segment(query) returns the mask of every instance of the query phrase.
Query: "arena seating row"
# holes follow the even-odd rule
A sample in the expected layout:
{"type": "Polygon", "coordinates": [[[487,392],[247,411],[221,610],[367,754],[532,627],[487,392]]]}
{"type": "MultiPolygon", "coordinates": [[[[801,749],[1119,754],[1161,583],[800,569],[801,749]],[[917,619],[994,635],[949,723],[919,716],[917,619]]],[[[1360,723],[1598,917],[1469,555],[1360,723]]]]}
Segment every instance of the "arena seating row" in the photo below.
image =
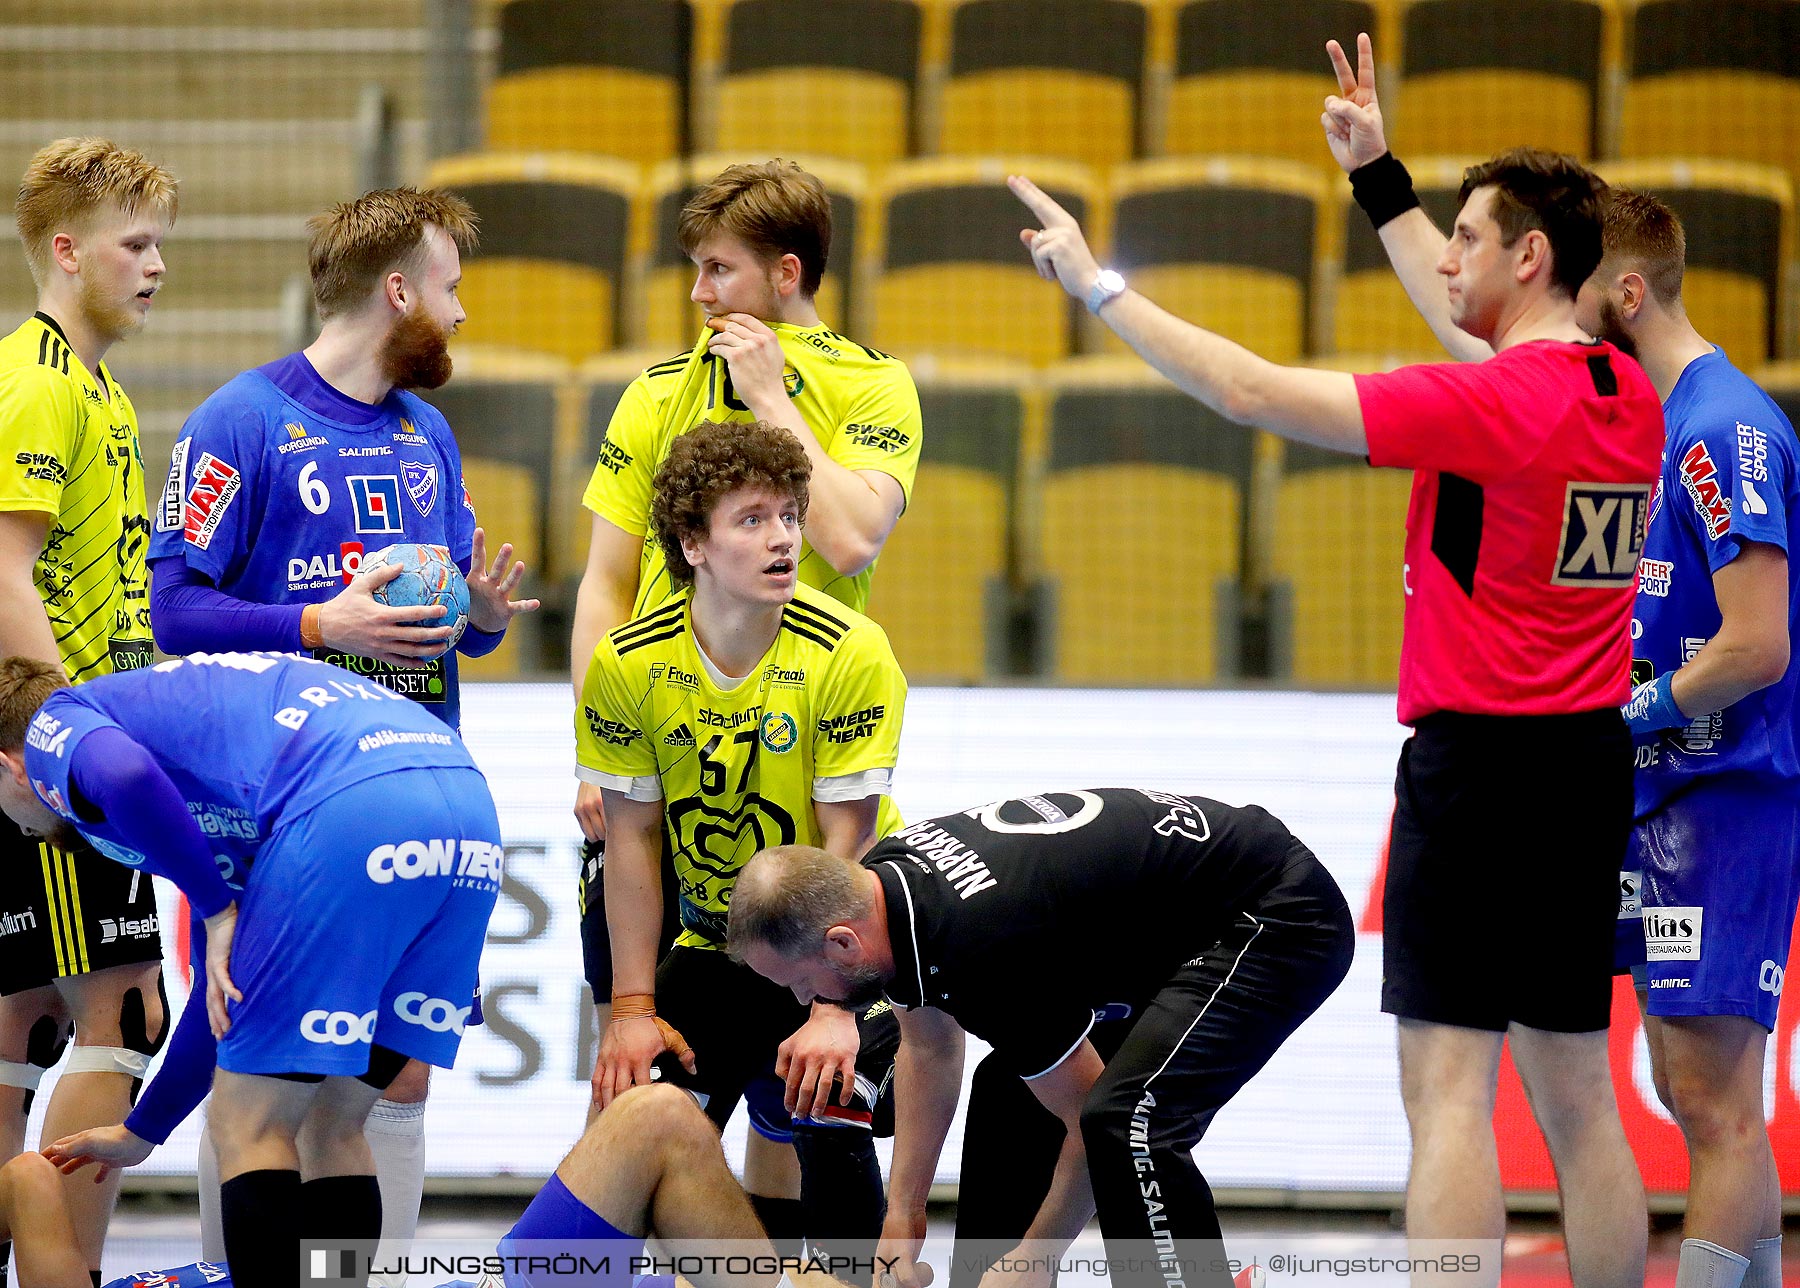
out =
{"type": "MultiPolygon", "coordinates": [[[[887,629],[902,663],[917,682],[971,682],[1002,675],[1034,675],[1069,683],[1184,684],[1232,679],[1250,669],[1313,685],[1391,685],[1400,641],[1399,583],[1410,476],[1230,425],[1131,358],[1094,355],[1038,370],[1017,362],[923,359],[913,364],[927,433],[914,498],[878,566],[870,612],[887,629]],[[1242,654],[1252,616],[1266,635],[1265,666],[1245,667],[1242,654]]],[[[462,443],[472,496],[487,529],[516,543],[554,599],[567,600],[585,559],[590,519],[579,502],[617,400],[634,377],[664,354],[611,354],[577,366],[531,352],[466,346],[457,351],[457,379],[429,397],[445,411],[462,443]]],[[[471,674],[560,666],[560,637],[537,655],[510,645],[471,674]]],[[[1760,378],[1800,422],[1800,362],[1764,367],[1760,378]]],[[[1365,354],[1335,357],[1329,364],[1346,372],[1387,369],[1400,357],[1365,354]]]]}
{"type": "Polygon", "coordinates": [[[1014,152],[1109,166],[1135,157],[1240,151],[1329,165],[1319,140],[1318,103],[1333,90],[1321,46],[1369,30],[1378,43],[1384,102],[1405,153],[1487,154],[1524,140],[1585,156],[1709,156],[1800,169],[1800,10],[1789,0],[1049,0],[597,0],[512,0],[499,10],[499,58],[487,105],[488,147],[590,151],[651,163],[696,150],[802,151],[878,165],[908,155],[1014,152]]]}
{"type": "MultiPolygon", "coordinates": [[[[834,250],[819,301],[821,315],[844,333],[898,355],[957,352],[1045,364],[1077,353],[1124,352],[1118,341],[1036,277],[1016,238],[1029,217],[1002,182],[1009,171],[1027,172],[1082,219],[1098,252],[1157,302],[1281,362],[1309,353],[1406,351],[1434,348],[1343,181],[1281,159],[1226,157],[1151,160],[1118,167],[1108,181],[1072,162],[1016,157],[924,158],[887,166],[876,180],[853,163],[804,158],[833,196],[834,250]]],[[[613,348],[681,349],[697,337],[701,316],[687,298],[694,270],[675,244],[676,215],[692,188],[744,154],[715,154],[662,164],[641,184],[634,167],[612,159],[555,153],[499,153],[450,158],[433,166],[428,179],[464,193],[482,217],[482,247],[465,264],[466,337],[473,341],[533,348],[577,362],[613,348]]],[[[1794,244],[1794,191],[1785,172],[1744,162],[1643,160],[1602,163],[1609,181],[1663,194],[1689,226],[1688,305],[1699,328],[1739,360],[1754,365],[1795,351],[1786,285],[1794,244]]],[[[1448,229],[1465,159],[1413,157],[1411,166],[1428,211],[1448,229]]]]}

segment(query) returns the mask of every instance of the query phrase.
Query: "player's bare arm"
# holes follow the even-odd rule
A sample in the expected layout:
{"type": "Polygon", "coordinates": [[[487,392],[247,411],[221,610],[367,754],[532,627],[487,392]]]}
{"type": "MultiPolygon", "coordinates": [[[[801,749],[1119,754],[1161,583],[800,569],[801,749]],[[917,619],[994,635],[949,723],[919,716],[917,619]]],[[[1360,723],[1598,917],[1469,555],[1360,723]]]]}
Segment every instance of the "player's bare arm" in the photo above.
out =
{"type": "MultiPolygon", "coordinates": [[[[1353,377],[1348,374],[1279,366],[1222,337],[1173,316],[1134,291],[1127,290],[1104,303],[1098,316],[1145,360],[1185,392],[1236,423],[1257,426],[1286,437],[1336,451],[1366,454],[1367,442],[1353,377]]],[[[1041,277],[1056,282],[1077,299],[1087,299],[1101,270],[1076,219],[1026,177],[1011,176],[1008,185],[1043,226],[1020,234],[1041,277]]]]}
{"type": "MultiPolygon", "coordinates": [[[[1451,319],[1447,291],[1437,270],[1447,239],[1421,207],[1416,207],[1384,223],[1377,232],[1391,263],[1416,309],[1451,355],[1461,361],[1482,361],[1494,354],[1490,345],[1458,329],[1451,319]]],[[[1327,96],[1321,120],[1329,150],[1347,175],[1388,154],[1383,118],[1377,95],[1375,66],[1370,37],[1364,32],[1357,39],[1358,63],[1354,73],[1340,43],[1328,40],[1326,48],[1339,84],[1339,95],[1327,96]]]]}
{"type": "Polygon", "coordinates": [[[400,564],[389,564],[355,576],[342,592],[319,607],[318,624],[320,640],[326,647],[400,666],[414,665],[441,655],[452,628],[409,624],[441,617],[448,611],[441,605],[426,608],[385,605],[374,599],[373,592],[402,573],[400,564]]]}
{"type": "Polygon", "coordinates": [[[878,1260],[895,1259],[895,1288],[918,1288],[931,1282],[930,1267],[918,1265],[927,1226],[926,1204],[938,1160],[960,1096],[966,1034],[950,1015],[934,1008],[921,1007],[899,1012],[901,1043],[895,1057],[895,1131],[886,1216],[876,1254],[878,1260]]]}
{"type": "Polygon", "coordinates": [[[877,470],[850,470],[831,457],[788,395],[783,378],[785,359],[776,333],[762,321],[746,313],[731,313],[707,319],[715,334],[708,340],[709,351],[725,359],[737,394],[758,418],[791,430],[802,443],[812,464],[811,495],[805,539],[839,574],[856,575],[873,563],[901,515],[905,498],[899,481],[877,470]]]}
{"type": "Polygon", "coordinates": [[[661,856],[664,802],[641,802],[609,789],[603,791],[611,833],[604,875],[607,917],[613,961],[613,1013],[601,1042],[592,1079],[593,1094],[602,1109],[631,1086],[649,1084],[651,1063],[665,1050],[684,1047],[674,1030],[654,1016],[655,971],[659,955],[658,933],[662,922],[661,856]]]}
{"type": "Polygon", "coordinates": [[[1790,649],[1788,633],[1788,560],[1781,547],[1762,542],[1746,542],[1738,556],[1714,574],[1712,580],[1721,615],[1720,628],[1692,659],[1675,673],[1670,688],[1679,710],[1690,719],[1721,710],[1780,679],[1788,668],[1790,649]]]}
{"type": "MultiPolygon", "coordinates": [[[[1089,1175],[1081,1119],[1082,1110],[1105,1065],[1091,1042],[1084,1041],[1062,1063],[1029,1083],[1034,1096],[1064,1124],[1065,1134],[1049,1190],[1024,1238],[1029,1244],[1047,1244],[1058,1254],[1070,1245],[1096,1211],[1089,1175]]],[[[1049,1278],[1017,1279],[1010,1281],[1047,1288],[1049,1278]]],[[[994,1271],[983,1279],[984,1288],[993,1288],[994,1271]]]]}
{"type": "Polygon", "coordinates": [[[469,625],[489,635],[503,632],[515,616],[536,610],[541,602],[534,598],[512,600],[527,570],[524,562],[512,560],[513,546],[503,542],[490,564],[487,558],[484,529],[477,527],[473,534],[471,561],[467,583],[470,594],[469,625]]]}
{"type": "Polygon", "coordinates": [[[48,536],[51,521],[49,514],[34,510],[18,510],[0,513],[0,656],[23,656],[60,665],[59,651],[41,597],[33,581],[33,569],[48,536]]]}
{"type": "MultiPolygon", "coordinates": [[[[599,640],[607,633],[628,621],[637,595],[644,538],[627,532],[598,514],[593,515],[588,559],[577,589],[571,634],[571,678],[578,703],[586,676],[599,640]]],[[[587,841],[603,841],[606,835],[601,789],[584,781],[578,783],[574,814],[587,841]]]]}

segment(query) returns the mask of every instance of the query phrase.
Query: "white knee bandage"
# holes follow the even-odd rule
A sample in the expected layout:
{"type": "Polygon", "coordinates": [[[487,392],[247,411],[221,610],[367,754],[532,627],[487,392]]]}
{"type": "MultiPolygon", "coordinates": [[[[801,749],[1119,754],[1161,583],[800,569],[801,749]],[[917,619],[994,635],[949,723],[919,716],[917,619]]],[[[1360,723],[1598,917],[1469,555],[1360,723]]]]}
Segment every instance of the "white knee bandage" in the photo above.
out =
{"type": "Polygon", "coordinates": [[[96,1072],[124,1074],[142,1080],[147,1074],[151,1060],[149,1055],[126,1048],[77,1045],[70,1054],[65,1073],[96,1072]]]}
{"type": "Polygon", "coordinates": [[[35,1091],[38,1087],[45,1070],[39,1066],[27,1063],[0,1062],[0,1085],[12,1087],[28,1091],[35,1091]]]}

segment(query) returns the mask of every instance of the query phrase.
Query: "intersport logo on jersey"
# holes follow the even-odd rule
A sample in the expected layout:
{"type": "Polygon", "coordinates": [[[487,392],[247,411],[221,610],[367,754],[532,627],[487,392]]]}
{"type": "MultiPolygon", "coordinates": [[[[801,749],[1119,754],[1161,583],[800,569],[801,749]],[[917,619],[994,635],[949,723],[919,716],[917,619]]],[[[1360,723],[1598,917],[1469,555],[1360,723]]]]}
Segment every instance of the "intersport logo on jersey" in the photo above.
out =
{"type": "Polygon", "coordinates": [[[461,881],[490,883],[497,890],[503,872],[504,852],[501,845],[481,840],[448,838],[444,839],[413,840],[379,846],[370,852],[366,860],[366,873],[374,884],[386,885],[398,880],[412,880],[430,877],[453,877],[461,881]]]}

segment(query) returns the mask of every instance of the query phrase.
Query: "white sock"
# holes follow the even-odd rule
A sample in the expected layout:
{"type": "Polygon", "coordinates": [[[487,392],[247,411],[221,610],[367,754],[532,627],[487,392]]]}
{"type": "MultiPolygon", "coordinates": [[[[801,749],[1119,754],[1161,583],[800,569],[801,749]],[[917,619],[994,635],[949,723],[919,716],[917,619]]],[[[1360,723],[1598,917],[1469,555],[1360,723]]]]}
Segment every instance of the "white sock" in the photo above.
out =
{"type": "Polygon", "coordinates": [[[1778,1235],[1756,1240],[1751,1251],[1749,1268],[1742,1282],[1742,1288],[1782,1288],[1782,1237],[1778,1235]]]}
{"type": "MultiPolygon", "coordinates": [[[[365,1135],[374,1158],[382,1200],[382,1238],[375,1263],[388,1264],[401,1257],[416,1234],[425,1172],[424,1102],[406,1104],[378,1099],[365,1124],[365,1135]]],[[[372,1288],[402,1288],[404,1276],[376,1276],[371,1279],[372,1288]]]]}
{"type": "Polygon", "coordinates": [[[1676,1288],[1739,1288],[1750,1264],[1748,1258],[1707,1241],[1689,1238],[1683,1240],[1680,1250],[1676,1288]]]}
{"type": "Polygon", "coordinates": [[[222,1230],[219,1166],[208,1125],[204,1125],[199,1139],[197,1155],[198,1190],[202,1243],[202,1259],[215,1264],[225,1262],[225,1248],[222,1230]]]}

